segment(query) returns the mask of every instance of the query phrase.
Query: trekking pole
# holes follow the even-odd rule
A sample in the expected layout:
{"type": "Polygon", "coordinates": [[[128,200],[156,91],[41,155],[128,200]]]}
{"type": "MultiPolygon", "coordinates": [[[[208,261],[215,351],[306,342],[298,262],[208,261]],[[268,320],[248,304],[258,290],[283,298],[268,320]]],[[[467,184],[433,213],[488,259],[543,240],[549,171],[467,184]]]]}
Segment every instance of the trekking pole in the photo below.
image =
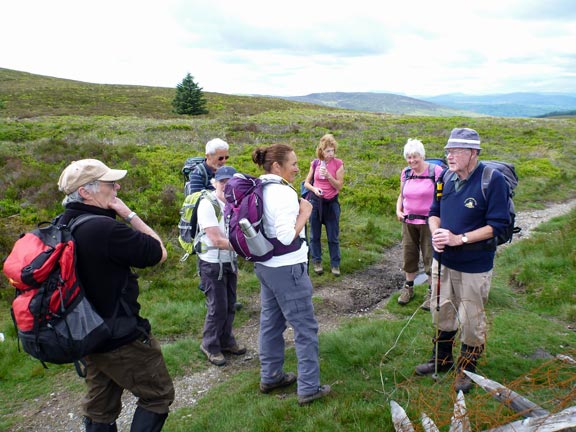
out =
{"type": "Polygon", "coordinates": [[[434,366],[435,370],[432,377],[436,382],[439,378],[438,371],[438,366],[439,330],[440,293],[441,281],[441,276],[442,252],[438,254],[438,268],[437,273],[436,296],[436,313],[437,311],[435,322],[436,326],[435,349],[434,362],[434,366]]]}

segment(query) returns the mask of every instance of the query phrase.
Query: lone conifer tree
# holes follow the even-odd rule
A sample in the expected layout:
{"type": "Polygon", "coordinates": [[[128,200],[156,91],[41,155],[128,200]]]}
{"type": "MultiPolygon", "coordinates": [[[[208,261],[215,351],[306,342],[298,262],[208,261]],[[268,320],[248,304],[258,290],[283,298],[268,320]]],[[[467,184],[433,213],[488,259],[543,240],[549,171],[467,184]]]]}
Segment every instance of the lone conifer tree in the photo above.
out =
{"type": "Polygon", "coordinates": [[[175,98],[173,99],[172,104],[175,112],[179,114],[196,115],[204,114],[208,113],[206,107],[206,101],[202,92],[202,88],[195,83],[192,76],[188,73],[181,83],[177,85],[175,98]]]}

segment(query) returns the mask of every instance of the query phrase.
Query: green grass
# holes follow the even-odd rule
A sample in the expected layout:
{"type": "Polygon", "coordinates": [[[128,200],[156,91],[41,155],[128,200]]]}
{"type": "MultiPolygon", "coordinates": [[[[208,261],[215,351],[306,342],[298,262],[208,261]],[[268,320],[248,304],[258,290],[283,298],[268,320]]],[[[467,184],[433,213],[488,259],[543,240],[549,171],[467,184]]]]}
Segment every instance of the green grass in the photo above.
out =
{"type": "MultiPolygon", "coordinates": [[[[466,125],[480,131],[484,158],[514,161],[520,178],[515,201],[518,210],[545,208],[547,203],[576,197],[576,120],[568,119],[441,118],[396,116],[321,108],[274,99],[207,94],[209,115],[192,118],[170,114],[171,89],[87,85],[0,69],[0,228],[0,257],[6,256],[20,233],[60,213],[61,196],[56,186],[61,170],[72,160],[91,156],[128,171],[119,195],[162,235],[170,256],[161,266],[140,271],[142,313],[151,320],[155,333],[164,341],[164,350],[171,373],[176,377],[207,367],[198,349],[204,314],[204,298],[197,288],[195,257],[182,264],[176,229],[184,186],[179,171],[187,156],[202,154],[205,142],[217,136],[231,143],[231,164],[241,171],[260,174],[249,157],[256,146],[278,142],[291,143],[300,159],[301,180],[307,171],[319,138],[328,131],[339,141],[338,154],[345,162],[345,186],[341,193],[342,215],[341,223],[342,271],[350,275],[381,259],[382,251],[401,239],[393,208],[399,191],[399,174],[405,163],[401,154],[407,138],[422,138],[429,157],[440,156],[451,128],[466,125]]],[[[430,355],[432,329],[428,315],[418,310],[416,301],[402,309],[393,298],[380,318],[352,320],[337,332],[321,335],[322,378],[335,388],[328,400],[299,409],[292,393],[285,400],[258,394],[258,367],[236,376],[211,392],[197,406],[178,410],[170,416],[165,430],[311,430],[391,430],[389,402],[396,399],[416,420],[424,406],[428,413],[449,421],[452,402],[449,383],[413,378],[413,366],[430,355]]],[[[538,348],[553,354],[576,348],[575,332],[567,327],[576,323],[574,213],[543,226],[539,234],[499,252],[489,304],[489,344],[479,370],[502,383],[522,377],[545,362],[531,357],[538,348]]],[[[82,384],[69,366],[45,368],[18,350],[8,310],[14,294],[5,278],[0,281],[0,330],[7,338],[0,346],[0,431],[18,424],[17,413],[36,398],[45,398],[56,389],[81,392],[82,384]]],[[[249,263],[240,263],[239,298],[243,302],[258,294],[258,283],[249,263]]],[[[475,404],[497,420],[505,416],[500,407],[473,396],[475,404]]],[[[534,401],[552,406],[553,396],[540,389],[534,393],[534,401]]],[[[330,284],[331,276],[312,276],[314,285],[330,284]]],[[[244,309],[236,316],[238,325],[253,317],[244,309]]],[[[288,367],[295,368],[294,351],[288,350],[288,367]]],[[[486,417],[474,416],[475,425],[484,425],[486,417]]]]}

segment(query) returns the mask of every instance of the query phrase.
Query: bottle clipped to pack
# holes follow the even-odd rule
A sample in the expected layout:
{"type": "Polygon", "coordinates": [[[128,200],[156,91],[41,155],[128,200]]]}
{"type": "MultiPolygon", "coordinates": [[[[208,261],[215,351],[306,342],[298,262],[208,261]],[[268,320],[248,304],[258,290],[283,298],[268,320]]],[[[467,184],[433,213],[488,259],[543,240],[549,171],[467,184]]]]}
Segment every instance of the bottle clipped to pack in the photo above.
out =
{"type": "MultiPolygon", "coordinates": [[[[320,169],[324,168],[325,170],[326,168],[326,164],[325,160],[321,160],[320,165],[320,169]]],[[[319,173],[319,177],[317,178],[321,179],[325,179],[326,178],[325,175],[323,175],[319,173]]]]}
{"type": "Polygon", "coordinates": [[[244,218],[238,221],[241,229],[245,236],[246,242],[251,254],[258,256],[262,256],[268,253],[273,249],[273,245],[266,239],[261,231],[257,232],[253,226],[248,219],[244,218]]]}
{"type": "Polygon", "coordinates": [[[443,185],[444,187],[443,179],[441,179],[437,182],[436,183],[436,201],[440,201],[442,197],[443,193],[443,185]]]}

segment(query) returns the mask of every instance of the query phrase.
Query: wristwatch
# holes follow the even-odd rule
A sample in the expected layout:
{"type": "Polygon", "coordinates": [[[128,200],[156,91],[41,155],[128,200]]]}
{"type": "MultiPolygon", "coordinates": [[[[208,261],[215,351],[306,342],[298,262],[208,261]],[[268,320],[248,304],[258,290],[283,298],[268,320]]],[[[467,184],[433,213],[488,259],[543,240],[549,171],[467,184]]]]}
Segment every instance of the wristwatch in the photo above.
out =
{"type": "Polygon", "coordinates": [[[468,242],[468,238],[466,233],[465,233],[461,235],[461,237],[463,244],[467,244],[468,242]]]}
{"type": "Polygon", "coordinates": [[[127,223],[131,223],[131,221],[137,214],[133,211],[124,219],[127,223]]]}

